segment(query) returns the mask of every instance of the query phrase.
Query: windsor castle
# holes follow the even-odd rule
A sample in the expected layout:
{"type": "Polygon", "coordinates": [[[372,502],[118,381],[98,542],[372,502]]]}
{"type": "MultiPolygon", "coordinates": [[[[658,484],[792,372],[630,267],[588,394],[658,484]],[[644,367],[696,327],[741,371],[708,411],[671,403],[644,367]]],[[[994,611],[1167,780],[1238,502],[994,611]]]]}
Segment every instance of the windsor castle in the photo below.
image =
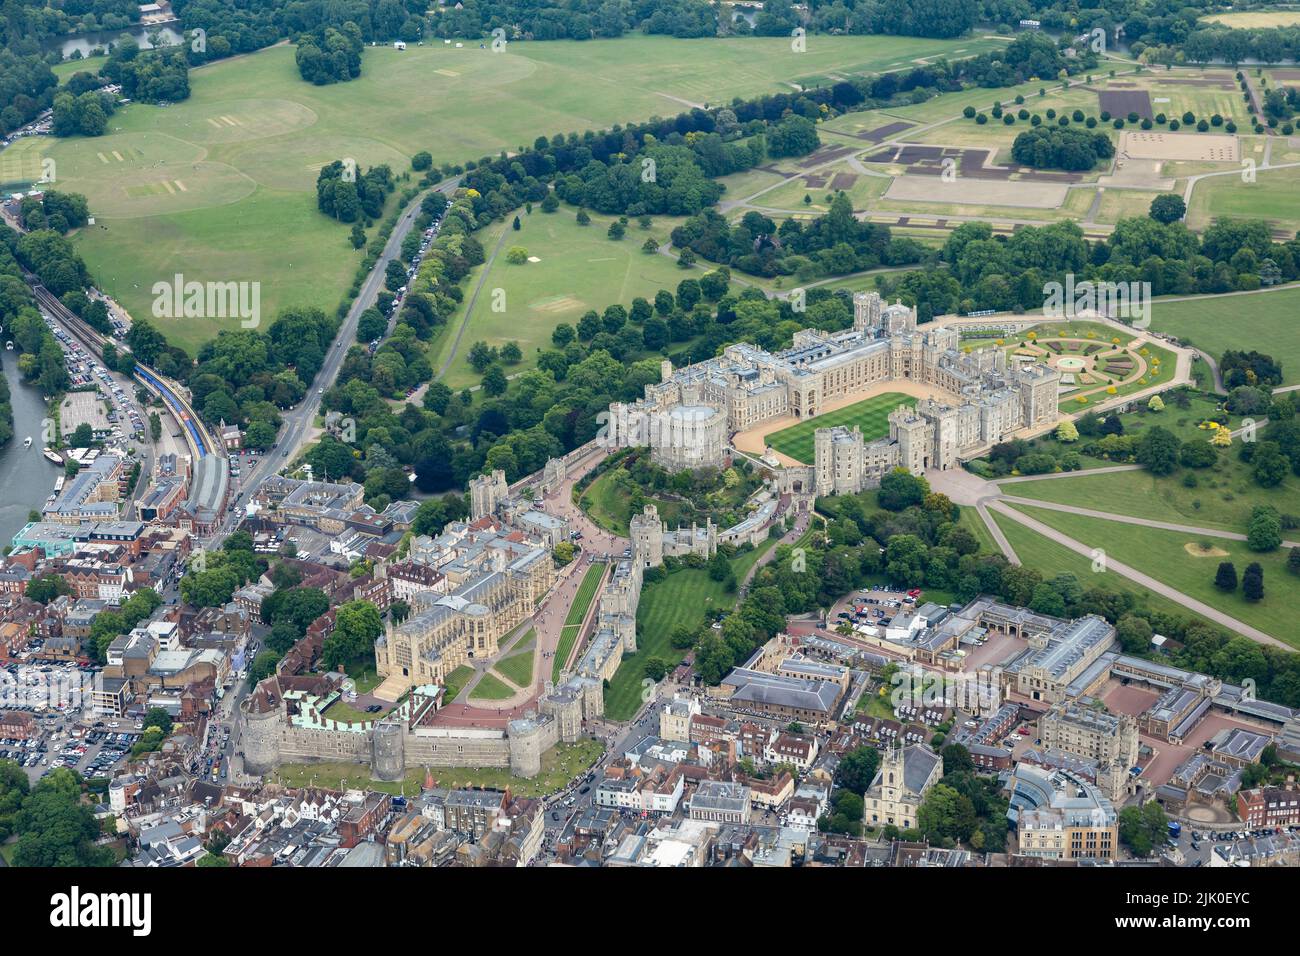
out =
{"type": "Polygon", "coordinates": [[[725,466],[735,435],[776,419],[808,420],[882,383],[913,383],[927,394],[912,408],[901,406],[889,415],[889,436],[869,441],[859,430],[838,426],[815,431],[815,461],[801,465],[786,460],[781,479],[784,490],[817,495],[852,493],[877,485],[884,474],[900,466],[914,473],[950,468],[1023,431],[1043,431],[1057,422],[1060,373],[1041,362],[1012,362],[1000,347],[963,353],[955,328],[918,329],[915,309],[900,304],[884,305],[878,293],[855,293],[853,328],[835,334],[808,328],[795,333],[792,347],[774,354],[746,343],[729,346],[721,356],[675,370],[665,360],[660,382],[646,387],[644,399],[610,405],[606,439],[611,447],[650,447],[653,461],[672,471],[725,466]]]}

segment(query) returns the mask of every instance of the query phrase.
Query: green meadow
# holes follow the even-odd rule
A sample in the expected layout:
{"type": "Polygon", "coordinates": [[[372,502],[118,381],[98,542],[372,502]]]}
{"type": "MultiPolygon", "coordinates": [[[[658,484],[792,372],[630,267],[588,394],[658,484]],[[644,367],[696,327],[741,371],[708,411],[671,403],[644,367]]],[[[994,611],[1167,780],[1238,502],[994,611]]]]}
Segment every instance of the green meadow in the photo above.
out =
{"type": "MultiPolygon", "coordinates": [[[[684,40],[640,36],[589,42],[513,42],[500,54],[473,44],[365,49],[362,78],[320,88],[299,79],[292,46],[281,46],[193,70],[191,99],[168,107],[134,103],[112,116],[106,136],[42,142],[41,146],[56,162],[59,187],[87,195],[98,224],[78,236],[78,247],[99,282],[134,314],[149,315],[152,284],[180,272],[190,281],[262,281],[262,309],[270,315],[291,304],[335,308],[349,286],[361,254],[349,246],[346,227],[328,220],[315,210],[314,181],[321,166],[347,156],[364,168],[382,162],[403,173],[415,151],[430,150],[436,163],[458,163],[530,144],[537,136],[580,131],[677,113],[688,107],[825,81],[840,74],[905,69],[918,61],[964,50],[972,55],[1004,41],[981,39],[950,41],[888,37],[810,37],[804,53],[795,53],[786,38],[684,40]]],[[[192,350],[216,333],[215,323],[177,320],[163,326],[170,339],[192,350]]]]}

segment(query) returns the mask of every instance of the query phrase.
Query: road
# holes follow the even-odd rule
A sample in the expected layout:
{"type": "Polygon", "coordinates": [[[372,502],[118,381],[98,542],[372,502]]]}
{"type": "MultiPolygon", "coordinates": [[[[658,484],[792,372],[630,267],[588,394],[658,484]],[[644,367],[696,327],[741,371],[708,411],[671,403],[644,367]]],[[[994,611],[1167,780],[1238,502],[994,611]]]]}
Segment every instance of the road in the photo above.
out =
{"type": "Polygon", "coordinates": [[[420,214],[422,200],[431,191],[450,194],[459,186],[462,177],[456,176],[415,197],[395,225],[382,252],[362,286],[337,334],[334,347],[329,349],[316,379],[298,406],[283,415],[283,426],[275,446],[259,463],[232,499],[233,515],[227,517],[213,541],[219,540],[231,531],[262,482],[296,457],[311,436],[315,419],[320,411],[323,394],[334,384],[351,344],[355,342],[357,326],[362,313],[374,304],[385,282],[385,269],[389,261],[400,256],[402,244],[420,214]]]}

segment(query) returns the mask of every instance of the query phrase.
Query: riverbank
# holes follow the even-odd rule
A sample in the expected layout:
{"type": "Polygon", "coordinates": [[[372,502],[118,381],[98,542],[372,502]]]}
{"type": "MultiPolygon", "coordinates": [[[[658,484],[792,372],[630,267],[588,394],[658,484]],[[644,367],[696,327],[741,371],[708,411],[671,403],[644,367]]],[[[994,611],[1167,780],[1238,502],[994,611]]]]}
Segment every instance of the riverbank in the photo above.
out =
{"type": "Polygon", "coordinates": [[[30,512],[41,509],[53,488],[54,481],[63,472],[42,456],[43,423],[48,417],[47,404],[38,390],[23,382],[17,368],[17,357],[19,352],[4,352],[0,359],[4,380],[8,386],[13,413],[13,438],[0,447],[0,486],[5,492],[0,498],[0,547],[9,545],[14,534],[27,523],[30,512]],[[24,442],[29,435],[33,439],[32,446],[25,449],[24,442]]]}

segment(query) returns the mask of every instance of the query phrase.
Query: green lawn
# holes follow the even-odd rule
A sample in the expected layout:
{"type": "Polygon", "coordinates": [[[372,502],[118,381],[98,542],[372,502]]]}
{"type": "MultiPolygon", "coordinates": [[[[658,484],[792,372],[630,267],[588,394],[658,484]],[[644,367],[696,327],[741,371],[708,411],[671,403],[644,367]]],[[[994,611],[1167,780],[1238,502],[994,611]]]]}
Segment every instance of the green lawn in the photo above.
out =
{"type": "MultiPolygon", "coordinates": [[[[576,503],[598,526],[625,538],[629,531],[629,521],[632,514],[631,499],[627,493],[616,484],[615,477],[622,470],[616,467],[608,469],[594,480],[585,488],[576,503]]],[[[678,516],[684,503],[670,499],[650,497],[655,504],[661,519],[671,527],[676,525],[678,516]]]]}
{"type": "Polygon", "coordinates": [[[485,673],[470,693],[469,700],[502,700],[512,697],[516,691],[489,673],[485,673]]]}
{"type": "MultiPolygon", "coordinates": [[[[630,719],[641,705],[645,661],[657,657],[675,666],[682,658],[685,652],[672,648],[669,639],[671,633],[679,624],[696,628],[703,624],[707,609],[733,607],[737,597],[735,592],[728,593],[721,582],[712,581],[705,569],[682,569],[645,588],[637,612],[637,652],[624,658],[605,693],[605,713],[612,720],[630,719]]],[[[760,546],[733,559],[732,566],[737,581],[741,581],[747,572],[775,542],[770,539],[760,546]]]]}
{"type": "Polygon", "coordinates": [[[888,414],[900,405],[913,406],[917,403],[914,397],[895,392],[889,392],[815,417],[766,436],[765,441],[771,448],[805,464],[812,464],[814,459],[815,430],[839,425],[860,427],[865,440],[869,441],[889,435],[888,414]]]}
{"type": "Polygon", "coordinates": [[[1208,469],[1183,469],[1171,476],[1159,477],[1142,470],[1090,475],[1086,473],[1044,481],[1012,482],[1001,486],[1004,492],[1014,496],[1193,526],[1244,533],[1254,506],[1271,505],[1281,513],[1300,514],[1300,478],[1290,475],[1277,488],[1263,488],[1254,482],[1247,467],[1236,458],[1236,448],[1230,448],[1220,454],[1219,465],[1208,469]],[[1190,472],[1196,475],[1198,484],[1195,488],[1185,487],[1183,477],[1190,472]]]}
{"type": "MultiPolygon", "coordinates": [[[[517,796],[540,797],[556,792],[592,766],[603,752],[603,745],[598,740],[584,739],[571,744],[560,743],[543,754],[541,771],[536,777],[523,778],[512,775],[508,768],[430,768],[439,787],[507,789],[517,796]]],[[[373,790],[393,794],[417,794],[424,783],[427,768],[421,767],[409,770],[403,780],[387,782],[371,779],[368,766],[358,764],[334,762],[284,764],[273,772],[285,785],[292,787],[318,786],[332,788],[373,790]]]]}
{"type": "Polygon", "coordinates": [[[1294,318],[1300,311],[1300,287],[1289,287],[1283,290],[1241,295],[1206,296],[1175,302],[1162,302],[1158,299],[1153,303],[1152,328],[1178,337],[1185,342],[1203,349],[1217,360],[1227,350],[1257,349],[1272,356],[1282,364],[1284,384],[1300,384],[1300,336],[1294,335],[1294,318]]]}
{"type": "Polygon", "coordinates": [[[558,681],[566,661],[581,630],[581,626],[606,570],[606,564],[597,562],[591,565],[584,574],[566,619],[553,661],[552,680],[558,681]]]}
{"type": "Polygon", "coordinates": [[[444,702],[449,704],[459,695],[474,674],[473,668],[463,665],[456,668],[447,675],[444,702]]]}
{"type": "MultiPolygon", "coordinates": [[[[911,67],[910,59],[993,49],[1003,41],[863,36],[815,37],[803,55],[790,55],[789,38],[683,39],[637,35],[614,40],[530,42],[512,41],[504,53],[438,44],[398,51],[383,46],[365,49],[360,79],[320,88],[300,79],[288,44],[192,70],[190,99],[167,107],[135,102],[111,117],[105,137],[45,140],[40,145],[56,162],[60,189],[86,194],[98,222],[75,240],[97,280],[135,315],[150,315],[152,284],[181,272],[187,281],[260,281],[263,316],[291,305],[333,309],[349,286],[360,254],[348,245],[346,227],[328,220],[315,210],[314,181],[322,165],[347,156],[363,167],[386,162],[399,174],[409,171],[409,156],[428,149],[437,163],[461,163],[531,143],[538,136],[592,129],[684,111],[689,103],[721,102],[790,87],[841,71],[854,73],[911,67]]],[[[192,350],[216,333],[219,321],[175,320],[163,329],[173,341],[192,350]]]]}
{"type": "Polygon", "coordinates": [[[358,694],[367,694],[382,682],[372,662],[361,665],[354,665],[347,668],[348,677],[352,680],[358,694]]]}
{"type": "Polygon", "coordinates": [[[1300,633],[1296,632],[1294,608],[1300,599],[1300,577],[1287,572],[1285,550],[1262,554],[1250,551],[1243,542],[1207,538],[1096,519],[1027,506],[1016,506],[1020,511],[1090,547],[1103,549],[1109,557],[1135,568],[1180,591],[1288,643],[1300,647],[1300,633]],[[1265,598],[1259,602],[1248,602],[1239,591],[1227,595],[1212,584],[1219,561],[1233,561],[1240,577],[1248,563],[1259,562],[1264,570],[1265,598]],[[1228,554],[1221,556],[1193,556],[1184,545],[1197,545],[1202,539],[1228,554]]]}
{"type": "MultiPolygon", "coordinates": [[[[509,369],[510,374],[532,367],[540,350],[552,347],[551,335],[556,326],[564,322],[574,327],[585,312],[617,303],[629,307],[636,296],[652,301],[659,289],[674,290],[685,274],[669,256],[642,252],[642,244],[650,237],[667,246],[669,233],[682,220],[666,218],[654,220],[647,231],[632,219],[623,240],[608,239],[607,230],[614,217],[592,215],[589,226],[577,225],[575,209],[563,205],[555,214],[519,212],[520,230],[507,229],[501,253],[488,270],[482,287],[494,293],[477,297],[456,356],[441,381],[455,389],[477,384],[481,377],[468,362],[469,345],[480,340],[498,348],[511,340],[519,344],[524,357],[521,364],[509,369]],[[521,246],[538,262],[508,263],[505,253],[512,247],[521,246]]],[[[433,367],[441,370],[455,336],[443,336],[432,356],[433,367]]],[[[459,323],[464,315],[456,315],[449,324],[459,323]]]]}
{"type": "Polygon", "coordinates": [[[339,700],[328,708],[322,715],[328,719],[345,722],[367,722],[379,720],[395,708],[395,704],[375,713],[367,713],[363,709],[359,709],[339,700]]]}
{"type": "Polygon", "coordinates": [[[1243,183],[1240,177],[1235,175],[1219,176],[1199,181],[1194,189],[1188,215],[1188,225],[1201,230],[1220,217],[1246,218],[1266,221],[1273,227],[1294,235],[1300,225],[1300,166],[1273,170],[1258,170],[1255,183],[1243,183]]]}
{"type": "Polygon", "coordinates": [[[1136,598],[1140,606],[1182,616],[1189,616],[1190,612],[1180,604],[1153,593],[1128,579],[1113,572],[1093,572],[1090,560],[1048,539],[1008,517],[991,511],[995,522],[1009,541],[1023,565],[1037,570],[1047,579],[1063,573],[1073,574],[1086,588],[1098,583],[1111,590],[1131,594],[1136,598]]]}
{"type": "Polygon", "coordinates": [[[519,687],[526,688],[531,685],[533,678],[533,664],[534,652],[530,649],[503,658],[497,662],[495,670],[519,687]]]}

